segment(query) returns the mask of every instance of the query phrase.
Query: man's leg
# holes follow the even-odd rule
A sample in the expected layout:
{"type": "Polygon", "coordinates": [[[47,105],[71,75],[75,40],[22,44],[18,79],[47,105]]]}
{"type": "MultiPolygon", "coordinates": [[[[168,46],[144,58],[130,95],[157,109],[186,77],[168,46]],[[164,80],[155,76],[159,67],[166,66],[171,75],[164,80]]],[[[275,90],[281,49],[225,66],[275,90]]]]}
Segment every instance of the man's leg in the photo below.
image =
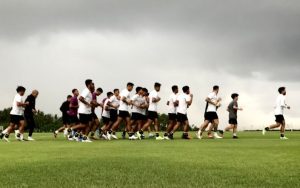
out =
{"type": "Polygon", "coordinates": [[[214,128],[213,130],[214,132],[214,138],[218,139],[223,138],[218,135],[218,131],[219,119],[216,119],[212,121],[214,122],[212,123],[214,128]]]}
{"type": "Polygon", "coordinates": [[[197,133],[197,137],[198,139],[202,139],[203,138],[203,134],[208,126],[210,122],[211,121],[205,120],[204,122],[200,127],[198,132],[197,133]]]}

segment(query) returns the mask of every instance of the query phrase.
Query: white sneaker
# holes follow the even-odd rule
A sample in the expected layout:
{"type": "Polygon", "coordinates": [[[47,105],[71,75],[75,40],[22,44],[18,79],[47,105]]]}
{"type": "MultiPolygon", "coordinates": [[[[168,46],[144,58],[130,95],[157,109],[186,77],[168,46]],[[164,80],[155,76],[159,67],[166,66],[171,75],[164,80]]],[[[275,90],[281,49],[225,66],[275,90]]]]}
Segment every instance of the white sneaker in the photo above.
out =
{"type": "Polygon", "coordinates": [[[214,135],[215,140],[216,139],[223,139],[223,137],[220,137],[216,132],[214,135]]]}
{"type": "Polygon", "coordinates": [[[140,141],[142,139],[141,136],[141,135],[138,131],[137,133],[137,137],[140,141]]]}
{"type": "Polygon", "coordinates": [[[68,137],[69,142],[70,141],[74,141],[74,138],[72,137],[68,137]]]}
{"type": "Polygon", "coordinates": [[[265,127],[264,129],[263,127],[262,134],[263,135],[267,134],[266,133],[265,127]]]}
{"type": "Polygon", "coordinates": [[[163,140],[169,140],[171,139],[167,136],[162,137],[165,139],[163,140]]]}
{"type": "Polygon", "coordinates": [[[156,140],[164,140],[164,138],[160,136],[156,137],[156,140]]]}
{"type": "Polygon", "coordinates": [[[111,135],[112,139],[118,140],[118,137],[115,135],[113,134],[111,135]]]}
{"type": "Polygon", "coordinates": [[[4,141],[9,142],[10,142],[9,139],[4,136],[3,139],[4,141]]]}
{"type": "Polygon", "coordinates": [[[108,133],[107,134],[107,139],[110,140],[112,139],[112,135],[108,133]]]}
{"type": "Polygon", "coordinates": [[[134,135],[133,134],[130,138],[129,136],[129,140],[137,140],[139,138],[134,135]]]}
{"type": "Polygon", "coordinates": [[[28,137],[28,141],[34,141],[36,140],[31,137],[28,137]]]}
{"type": "Polygon", "coordinates": [[[201,132],[202,131],[198,131],[196,134],[196,137],[201,140],[202,139],[201,132]]]}
{"type": "Polygon", "coordinates": [[[17,136],[20,132],[18,131],[20,130],[15,130],[15,138],[18,139],[17,136]]]}
{"type": "Polygon", "coordinates": [[[281,140],[288,140],[288,138],[286,137],[280,137],[281,140]]]}
{"type": "Polygon", "coordinates": [[[87,143],[92,143],[92,141],[88,139],[86,140],[82,140],[82,142],[87,143]]]}
{"type": "Polygon", "coordinates": [[[108,137],[104,134],[103,133],[102,137],[104,140],[108,140],[108,137]]]}

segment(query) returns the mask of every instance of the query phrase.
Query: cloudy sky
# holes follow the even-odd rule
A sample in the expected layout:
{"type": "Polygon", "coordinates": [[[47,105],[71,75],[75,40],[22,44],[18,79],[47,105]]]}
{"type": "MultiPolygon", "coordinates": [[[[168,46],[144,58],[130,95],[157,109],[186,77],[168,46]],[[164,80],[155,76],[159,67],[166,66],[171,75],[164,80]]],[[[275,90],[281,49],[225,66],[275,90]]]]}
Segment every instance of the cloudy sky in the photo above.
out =
{"type": "Polygon", "coordinates": [[[300,128],[299,108],[300,84],[300,23],[300,2],[296,0],[259,0],[255,1],[235,0],[220,1],[216,0],[166,0],[162,1],[144,0],[39,0],[0,0],[0,80],[0,108],[11,106],[17,85],[24,85],[28,90],[39,89],[41,93],[37,102],[38,109],[52,114],[59,113],[58,108],[73,88],[83,89],[85,78],[92,78],[96,84],[107,92],[115,88],[123,89],[128,81],[152,89],[154,82],[158,81],[163,84],[161,95],[163,99],[160,105],[160,112],[167,112],[166,101],[170,93],[170,88],[174,83],[180,86],[189,85],[195,96],[194,104],[189,110],[189,118],[194,125],[202,123],[205,104],[204,100],[215,84],[221,87],[220,95],[223,99],[223,107],[219,110],[222,128],[228,123],[226,108],[232,92],[240,92],[240,104],[245,110],[239,114],[241,129],[259,128],[274,121],[273,110],[278,87],[286,86],[288,90],[287,102],[292,106],[292,110],[286,112],[288,126],[300,128]]]}

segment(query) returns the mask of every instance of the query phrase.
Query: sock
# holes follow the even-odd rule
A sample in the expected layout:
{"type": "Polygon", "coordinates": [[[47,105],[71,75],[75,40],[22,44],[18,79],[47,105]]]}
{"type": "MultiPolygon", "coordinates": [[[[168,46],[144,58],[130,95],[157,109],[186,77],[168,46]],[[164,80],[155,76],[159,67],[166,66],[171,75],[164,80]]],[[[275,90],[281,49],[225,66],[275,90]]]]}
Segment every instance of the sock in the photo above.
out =
{"type": "Polygon", "coordinates": [[[284,134],[281,134],[281,137],[284,137],[284,134]]]}
{"type": "MultiPolygon", "coordinates": [[[[129,137],[132,137],[133,135],[133,133],[128,133],[129,137]]],[[[124,135],[124,134],[123,133],[123,135],[124,135]]]]}
{"type": "Polygon", "coordinates": [[[234,135],[236,138],[237,134],[238,133],[233,133],[233,137],[234,135]]]}
{"type": "Polygon", "coordinates": [[[170,134],[167,133],[165,133],[164,136],[166,137],[170,134]]]}
{"type": "Polygon", "coordinates": [[[144,134],[143,130],[140,130],[139,132],[142,136],[144,134]]]}
{"type": "Polygon", "coordinates": [[[156,137],[159,137],[159,133],[156,133],[156,137]]]}
{"type": "Polygon", "coordinates": [[[95,133],[96,132],[91,132],[91,137],[94,137],[95,133]]]}
{"type": "Polygon", "coordinates": [[[126,135],[126,130],[125,132],[124,130],[122,135],[126,135]]]}
{"type": "Polygon", "coordinates": [[[110,130],[107,132],[110,134],[112,134],[112,131],[110,130]]]}
{"type": "Polygon", "coordinates": [[[5,136],[5,138],[9,138],[9,134],[6,133],[5,136]]]}
{"type": "Polygon", "coordinates": [[[271,129],[268,127],[266,127],[265,130],[268,131],[271,129]]]}

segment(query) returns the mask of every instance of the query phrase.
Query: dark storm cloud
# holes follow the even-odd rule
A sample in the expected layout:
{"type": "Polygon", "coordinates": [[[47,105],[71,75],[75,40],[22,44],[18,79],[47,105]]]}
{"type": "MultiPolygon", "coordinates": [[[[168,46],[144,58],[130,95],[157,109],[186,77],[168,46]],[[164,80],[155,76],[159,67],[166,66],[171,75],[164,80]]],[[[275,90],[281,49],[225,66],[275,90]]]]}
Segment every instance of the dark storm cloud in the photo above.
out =
{"type": "MultiPolygon", "coordinates": [[[[54,33],[64,31],[84,31],[89,30],[128,33],[134,33],[143,30],[152,30],[165,33],[186,35],[194,39],[196,43],[202,43],[201,39],[205,38],[219,46],[212,55],[216,63],[198,62],[193,64],[194,67],[214,68],[217,66],[226,71],[239,76],[252,77],[254,73],[260,73],[273,80],[280,80],[299,81],[300,76],[297,72],[300,68],[300,26],[299,22],[300,16],[300,2],[295,0],[284,1],[280,0],[263,0],[251,1],[237,0],[219,1],[215,0],[189,1],[168,0],[164,1],[152,1],[130,0],[115,1],[111,0],[101,1],[88,1],[84,0],[78,1],[71,0],[57,1],[30,0],[24,1],[9,0],[0,2],[0,37],[5,40],[19,40],[26,37],[43,33],[54,33]]],[[[192,47],[197,48],[197,44],[192,47]]]]}

